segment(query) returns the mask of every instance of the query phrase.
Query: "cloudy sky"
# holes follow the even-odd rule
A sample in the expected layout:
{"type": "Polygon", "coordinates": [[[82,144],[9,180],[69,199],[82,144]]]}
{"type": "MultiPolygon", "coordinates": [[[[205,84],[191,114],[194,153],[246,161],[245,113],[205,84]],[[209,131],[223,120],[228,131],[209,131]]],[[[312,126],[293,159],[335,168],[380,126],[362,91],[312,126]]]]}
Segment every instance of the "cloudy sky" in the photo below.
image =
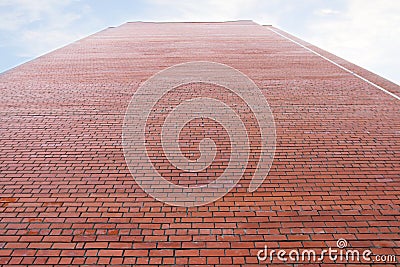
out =
{"type": "Polygon", "coordinates": [[[79,0],[0,0],[0,73],[8,69],[64,45],[110,26],[117,26],[128,21],[218,21],[244,19],[251,19],[260,24],[271,24],[366,68],[400,85],[400,1],[394,0],[204,0],[137,0],[133,1],[79,0]]]}

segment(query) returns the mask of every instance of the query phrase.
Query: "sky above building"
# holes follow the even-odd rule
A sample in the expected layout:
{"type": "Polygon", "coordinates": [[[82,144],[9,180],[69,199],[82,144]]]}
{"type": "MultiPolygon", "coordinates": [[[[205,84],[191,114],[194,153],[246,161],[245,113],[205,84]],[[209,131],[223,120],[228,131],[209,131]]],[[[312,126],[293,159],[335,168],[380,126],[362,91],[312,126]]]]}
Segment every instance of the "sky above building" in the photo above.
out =
{"type": "Polygon", "coordinates": [[[393,81],[400,85],[400,62],[399,58],[400,36],[400,1],[386,0],[298,0],[201,0],[160,0],[136,1],[74,0],[0,0],[0,72],[4,71],[67,44],[110,26],[117,26],[128,21],[218,21],[250,19],[260,24],[271,24],[277,27],[393,81]]]}

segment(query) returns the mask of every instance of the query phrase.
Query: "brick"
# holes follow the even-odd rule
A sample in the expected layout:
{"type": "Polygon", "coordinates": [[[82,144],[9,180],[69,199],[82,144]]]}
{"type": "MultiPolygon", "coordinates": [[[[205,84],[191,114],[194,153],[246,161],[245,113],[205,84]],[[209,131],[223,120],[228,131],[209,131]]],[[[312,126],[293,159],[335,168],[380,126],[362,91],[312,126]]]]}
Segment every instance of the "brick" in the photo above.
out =
{"type": "Polygon", "coordinates": [[[0,251],[0,256],[2,257],[6,256],[10,256],[12,254],[12,250],[10,249],[3,249],[1,250],[0,251]]]}
{"type": "Polygon", "coordinates": [[[38,250],[35,256],[38,257],[44,256],[46,257],[59,256],[61,252],[60,250],[54,250],[56,249],[50,250],[46,250],[42,249],[44,250],[38,250]]]}
{"type": "Polygon", "coordinates": [[[122,256],[123,252],[123,250],[115,250],[110,249],[106,250],[100,250],[98,255],[101,257],[105,257],[109,256],[114,257],[118,256],[122,256]]]}
{"type": "Polygon", "coordinates": [[[96,248],[107,248],[108,246],[108,242],[89,242],[85,243],[85,245],[86,250],[87,249],[96,248]]]}
{"type": "Polygon", "coordinates": [[[175,256],[178,257],[184,256],[187,257],[195,256],[199,256],[199,250],[187,249],[185,250],[175,250],[175,256]]]}
{"type": "Polygon", "coordinates": [[[136,257],[147,256],[149,255],[149,251],[147,250],[136,249],[134,250],[124,250],[124,257],[136,257]]]}

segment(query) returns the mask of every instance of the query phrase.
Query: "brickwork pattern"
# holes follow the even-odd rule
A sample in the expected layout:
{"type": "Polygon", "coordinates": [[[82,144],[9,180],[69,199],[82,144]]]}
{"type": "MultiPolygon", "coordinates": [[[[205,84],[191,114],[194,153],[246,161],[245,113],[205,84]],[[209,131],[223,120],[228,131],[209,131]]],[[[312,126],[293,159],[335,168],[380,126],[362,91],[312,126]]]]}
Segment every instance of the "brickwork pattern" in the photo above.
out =
{"type": "MultiPolygon", "coordinates": [[[[0,78],[0,265],[120,265],[185,266],[189,265],[228,266],[259,266],[257,251],[267,245],[271,248],[321,248],[334,247],[337,239],[345,238],[353,248],[371,249],[374,253],[400,255],[400,108],[399,101],[297,45],[268,30],[269,26],[262,26],[246,21],[221,23],[128,23],[116,28],[109,28],[4,73],[0,78]],[[251,194],[246,191],[246,179],[220,200],[206,206],[186,208],[169,206],[155,200],[142,191],[131,176],[125,162],[121,144],[122,124],[127,105],[140,84],[158,71],[175,64],[198,60],[220,62],[236,68],[254,80],[267,99],[275,117],[277,140],[275,159],[269,175],[261,187],[251,194]]],[[[318,51],[396,94],[400,92],[399,86],[325,52],[318,51]]],[[[204,179],[212,179],[223,166],[227,148],[222,146],[219,156],[223,163],[212,167],[204,179]]],[[[187,184],[194,181],[171,173],[168,178],[179,183],[187,184]]],[[[182,143],[188,157],[197,157],[192,143],[182,143]]],[[[211,127],[221,131],[219,142],[224,144],[224,131],[211,123],[211,127]]],[[[327,259],[320,266],[338,266],[327,259]]],[[[222,90],[213,93],[226,98],[222,90]]],[[[183,131],[184,141],[190,133],[183,131]]],[[[206,134],[198,130],[195,135],[206,134]]],[[[171,102],[178,96],[171,95],[171,102]]],[[[200,177],[198,183],[206,182],[200,177]]]]}

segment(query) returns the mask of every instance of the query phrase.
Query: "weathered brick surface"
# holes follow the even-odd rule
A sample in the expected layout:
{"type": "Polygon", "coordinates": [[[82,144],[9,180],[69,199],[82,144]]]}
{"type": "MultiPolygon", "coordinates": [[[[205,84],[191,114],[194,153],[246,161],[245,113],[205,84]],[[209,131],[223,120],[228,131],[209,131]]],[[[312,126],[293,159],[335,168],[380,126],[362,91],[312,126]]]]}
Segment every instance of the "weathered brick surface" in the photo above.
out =
{"type": "MultiPolygon", "coordinates": [[[[249,22],[225,23],[128,23],[116,28],[110,28],[20,66],[1,75],[0,122],[0,264],[5,265],[167,265],[258,266],[257,251],[267,245],[271,248],[319,248],[334,247],[337,239],[345,237],[353,248],[371,248],[375,253],[399,255],[400,234],[400,130],[399,101],[262,26],[249,22]],[[223,198],[207,206],[188,208],[171,207],[154,200],[141,190],[129,173],[123,155],[121,139],[123,117],[128,104],[139,84],[157,72],[172,65],[195,60],[215,61],[229,65],[248,75],[262,90],[272,109],[277,129],[277,143],[275,159],[269,175],[262,186],[253,193],[247,193],[245,180],[223,198]]],[[[395,93],[400,93],[398,86],[325,52],[317,51],[395,93]]],[[[168,178],[181,184],[191,182],[187,177],[179,178],[171,174],[168,178]]],[[[191,143],[185,143],[189,157],[197,157],[191,143]]],[[[218,167],[203,179],[211,179],[218,174],[218,167]]],[[[326,259],[324,265],[338,266],[326,259]]],[[[189,140],[187,133],[183,133],[183,140],[189,140]]]]}

